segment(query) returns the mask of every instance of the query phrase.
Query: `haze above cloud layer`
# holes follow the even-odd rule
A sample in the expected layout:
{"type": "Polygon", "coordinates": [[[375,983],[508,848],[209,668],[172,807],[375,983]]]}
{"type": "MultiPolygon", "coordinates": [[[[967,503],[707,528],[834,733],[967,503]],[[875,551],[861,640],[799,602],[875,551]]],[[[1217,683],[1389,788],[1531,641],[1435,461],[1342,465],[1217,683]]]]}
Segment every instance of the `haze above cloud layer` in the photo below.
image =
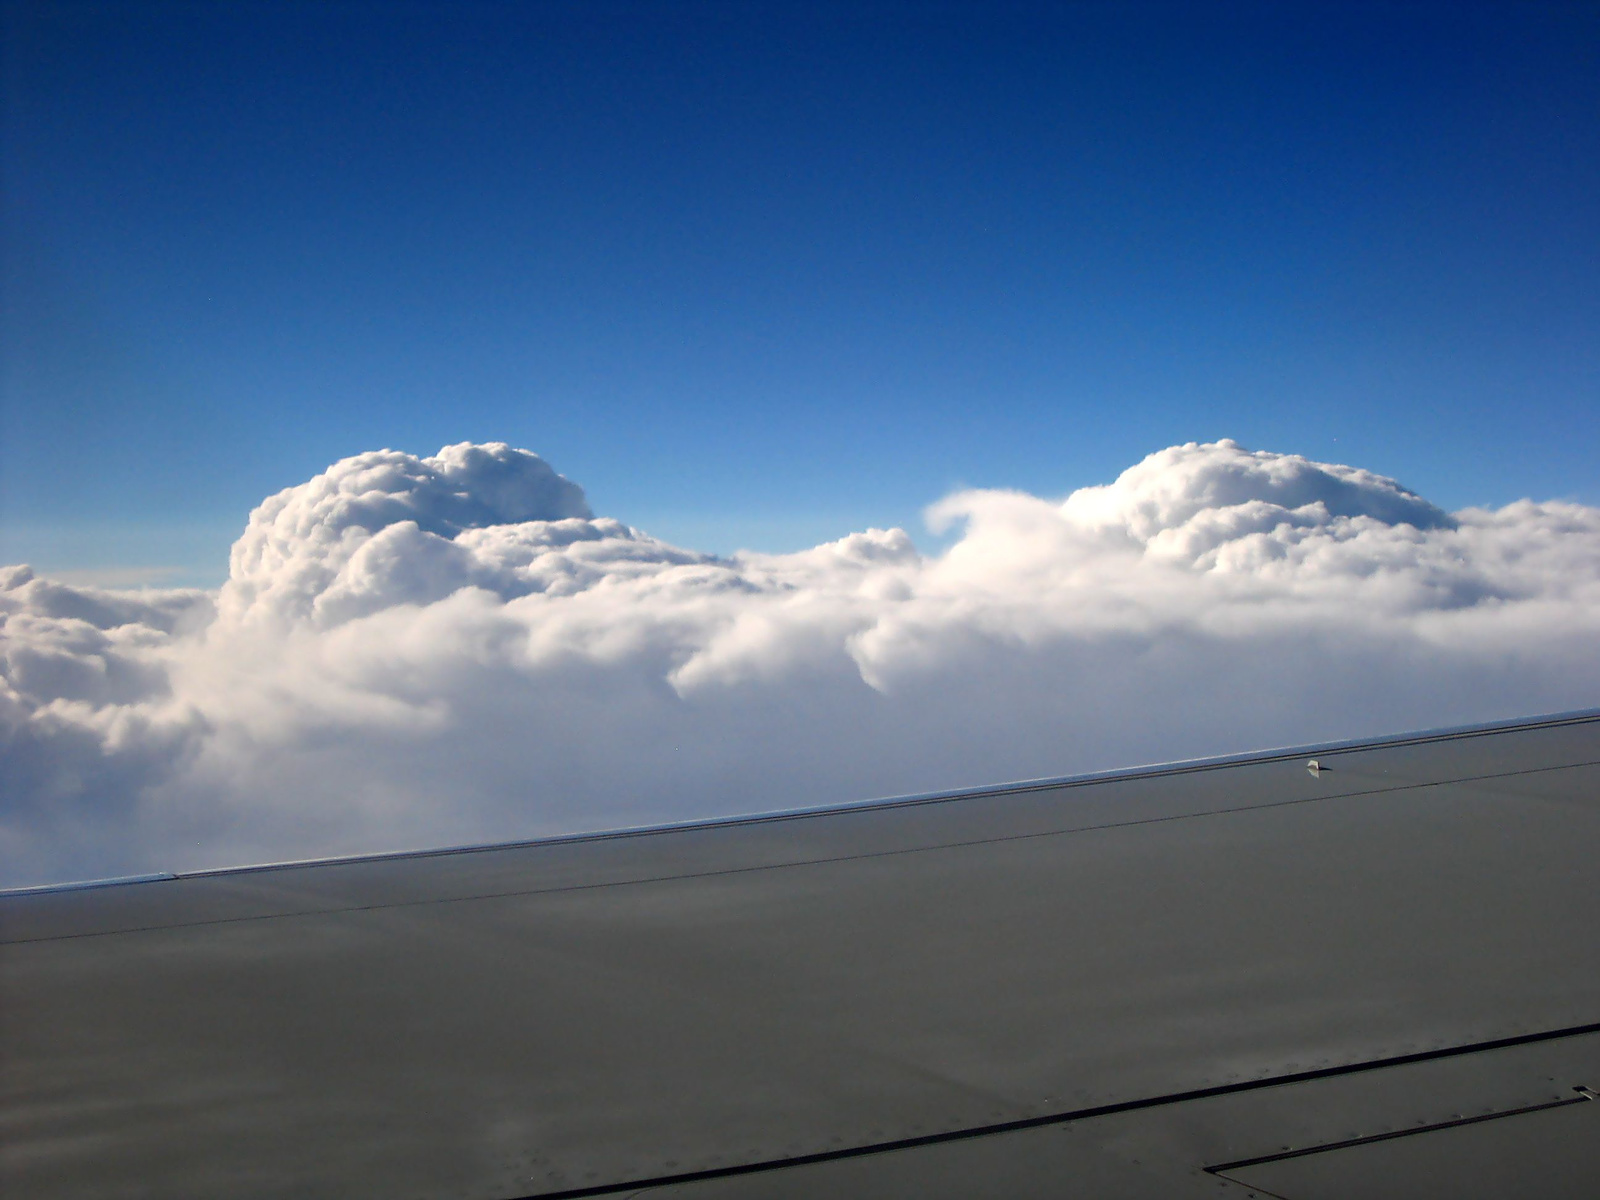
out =
{"type": "Polygon", "coordinates": [[[857,799],[1594,705],[1600,676],[1600,509],[1549,501],[1449,513],[1374,473],[1221,443],[1174,446],[1062,501],[998,489],[957,492],[929,509],[930,526],[960,531],[948,551],[923,556],[905,531],[872,529],[795,554],[714,556],[673,546],[589,509],[581,489],[533,454],[501,444],[448,446],[430,459],[387,450],[358,455],[260,504],[233,550],[228,581],[219,591],[109,591],[38,579],[25,567],[0,568],[0,885],[512,838],[857,799]]]}

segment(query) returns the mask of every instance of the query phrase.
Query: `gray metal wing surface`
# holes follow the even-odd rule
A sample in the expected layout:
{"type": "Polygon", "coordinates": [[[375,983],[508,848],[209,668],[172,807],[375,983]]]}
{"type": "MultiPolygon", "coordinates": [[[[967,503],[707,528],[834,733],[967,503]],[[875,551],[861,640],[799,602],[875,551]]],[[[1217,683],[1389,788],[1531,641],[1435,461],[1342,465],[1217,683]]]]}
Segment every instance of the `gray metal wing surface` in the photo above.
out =
{"type": "Polygon", "coordinates": [[[541,1196],[1289,1197],[1590,1196],[1600,1188],[1600,711],[1500,725],[1255,755],[844,808],[507,846],[215,872],[0,896],[0,1184],[14,1197],[310,1196],[480,1200],[541,1196]]]}

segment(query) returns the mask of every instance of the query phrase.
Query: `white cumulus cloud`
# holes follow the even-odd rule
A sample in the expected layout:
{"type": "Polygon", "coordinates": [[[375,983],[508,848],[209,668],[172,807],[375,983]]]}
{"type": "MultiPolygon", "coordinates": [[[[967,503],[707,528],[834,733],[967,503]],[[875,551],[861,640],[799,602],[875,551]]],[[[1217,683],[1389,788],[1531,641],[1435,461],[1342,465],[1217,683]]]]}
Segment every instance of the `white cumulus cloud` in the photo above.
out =
{"type": "Polygon", "coordinates": [[[959,532],[948,551],[925,557],[903,530],[870,530],[796,554],[718,557],[675,547],[589,509],[582,491],[535,455],[500,444],[450,446],[428,459],[387,450],[349,458],[258,506],[232,553],[229,581],[217,592],[74,589],[10,567],[0,577],[0,884],[506,838],[862,798],[1593,705],[1600,679],[1600,510],[1548,501],[1448,514],[1382,475],[1221,442],[1173,447],[1063,501],[998,490],[959,492],[930,508],[930,525],[959,532]]]}

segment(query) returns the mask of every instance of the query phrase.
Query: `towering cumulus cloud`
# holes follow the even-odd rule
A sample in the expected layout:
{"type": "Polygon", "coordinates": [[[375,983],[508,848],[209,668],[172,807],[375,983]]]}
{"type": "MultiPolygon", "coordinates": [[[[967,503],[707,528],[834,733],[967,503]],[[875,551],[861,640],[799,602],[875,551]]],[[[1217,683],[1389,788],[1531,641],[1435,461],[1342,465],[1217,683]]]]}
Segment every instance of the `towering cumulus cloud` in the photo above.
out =
{"type": "Polygon", "coordinates": [[[903,530],[869,530],[795,554],[717,557],[675,547],[590,510],[582,491],[535,455],[500,444],[450,446],[428,459],[387,450],[349,458],[258,506],[236,547],[221,591],[113,592],[64,587],[16,566],[0,574],[0,884],[516,837],[852,799],[1592,705],[1600,692],[1600,511],[1556,502],[1447,513],[1381,475],[1222,443],[1175,446],[1061,502],[1004,490],[959,492],[929,509],[930,524],[959,534],[942,555],[922,556],[903,530]]]}

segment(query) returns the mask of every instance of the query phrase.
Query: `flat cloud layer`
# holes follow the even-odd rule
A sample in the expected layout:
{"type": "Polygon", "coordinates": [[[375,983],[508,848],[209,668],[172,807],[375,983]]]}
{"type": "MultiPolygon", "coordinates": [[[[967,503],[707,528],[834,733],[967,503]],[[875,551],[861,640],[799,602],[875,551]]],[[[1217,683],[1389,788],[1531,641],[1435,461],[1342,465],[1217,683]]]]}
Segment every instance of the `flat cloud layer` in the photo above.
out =
{"type": "Polygon", "coordinates": [[[347,459],[258,506],[232,553],[229,581],[218,591],[101,591],[36,579],[25,566],[0,569],[0,885],[530,836],[856,799],[1593,705],[1600,679],[1600,510],[1553,501],[1447,514],[1384,476],[1221,443],[1177,445],[1063,501],[998,490],[958,492],[929,509],[930,525],[960,530],[947,552],[924,557],[903,530],[869,530],[795,554],[718,557],[678,548],[589,510],[582,491],[533,454],[500,444],[450,446],[429,459],[384,450],[347,459]]]}

